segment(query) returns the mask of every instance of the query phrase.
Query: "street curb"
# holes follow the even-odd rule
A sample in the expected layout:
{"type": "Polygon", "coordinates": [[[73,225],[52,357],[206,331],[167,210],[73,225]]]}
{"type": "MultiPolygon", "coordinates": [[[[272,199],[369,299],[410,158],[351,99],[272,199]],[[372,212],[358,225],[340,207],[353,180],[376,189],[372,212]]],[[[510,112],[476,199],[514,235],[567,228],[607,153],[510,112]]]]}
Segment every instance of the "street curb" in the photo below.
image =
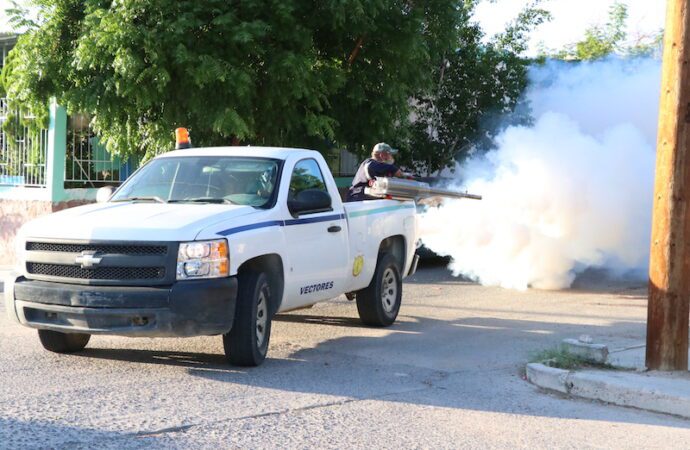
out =
{"type": "Polygon", "coordinates": [[[642,374],[631,372],[623,372],[590,370],[577,372],[554,368],[538,363],[529,363],[526,368],[527,380],[541,388],[555,391],[577,397],[601,401],[622,406],[632,407],[652,412],[670,414],[690,419],[690,387],[687,379],[676,379],[657,376],[653,373],[642,374]]]}
{"type": "Polygon", "coordinates": [[[569,393],[567,376],[569,376],[570,372],[566,370],[550,367],[540,363],[529,363],[526,367],[526,374],[527,378],[531,383],[543,388],[556,391],[567,394],[569,393]]]}
{"type": "Polygon", "coordinates": [[[564,339],[562,343],[568,351],[570,353],[590,361],[601,364],[606,363],[609,353],[607,345],[582,342],[576,339],[564,339]]]}

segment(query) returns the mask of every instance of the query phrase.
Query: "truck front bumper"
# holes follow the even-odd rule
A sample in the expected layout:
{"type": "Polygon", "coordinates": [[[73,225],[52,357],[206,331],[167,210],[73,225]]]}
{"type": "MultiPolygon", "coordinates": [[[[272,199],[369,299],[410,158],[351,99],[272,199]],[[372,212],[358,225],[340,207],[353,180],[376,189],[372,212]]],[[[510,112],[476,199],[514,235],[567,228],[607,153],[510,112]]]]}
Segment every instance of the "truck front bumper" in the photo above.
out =
{"type": "Polygon", "coordinates": [[[6,308],[9,315],[22,324],[29,327],[63,332],[130,336],[137,337],[175,337],[223,334],[231,329],[234,316],[238,283],[235,277],[177,282],[171,286],[155,287],[88,286],[30,280],[18,277],[6,284],[5,293],[6,308]]]}

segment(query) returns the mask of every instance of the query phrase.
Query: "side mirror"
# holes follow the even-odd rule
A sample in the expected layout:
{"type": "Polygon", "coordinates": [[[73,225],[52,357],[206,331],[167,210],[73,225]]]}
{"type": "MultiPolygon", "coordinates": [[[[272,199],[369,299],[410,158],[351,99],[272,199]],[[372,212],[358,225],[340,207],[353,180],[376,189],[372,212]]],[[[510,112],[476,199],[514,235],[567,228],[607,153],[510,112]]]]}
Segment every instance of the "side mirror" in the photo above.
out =
{"type": "Polygon", "coordinates": [[[313,213],[327,211],[331,210],[332,201],[330,195],[324,191],[316,189],[306,189],[297,194],[294,199],[288,201],[288,209],[293,216],[296,216],[302,213],[313,213]]]}
{"type": "Polygon", "coordinates": [[[106,186],[99,188],[96,195],[96,199],[97,203],[102,203],[107,202],[114,192],[114,188],[111,186],[106,186]]]}

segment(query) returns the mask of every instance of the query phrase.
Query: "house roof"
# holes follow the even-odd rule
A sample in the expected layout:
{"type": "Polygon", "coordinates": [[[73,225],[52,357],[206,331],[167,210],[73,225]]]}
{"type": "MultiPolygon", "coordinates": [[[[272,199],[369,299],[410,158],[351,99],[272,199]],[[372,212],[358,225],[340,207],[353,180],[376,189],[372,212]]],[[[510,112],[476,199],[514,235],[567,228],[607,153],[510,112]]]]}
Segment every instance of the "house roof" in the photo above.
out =
{"type": "Polygon", "coordinates": [[[19,35],[20,34],[8,32],[0,32],[0,46],[13,46],[16,42],[19,35]]]}

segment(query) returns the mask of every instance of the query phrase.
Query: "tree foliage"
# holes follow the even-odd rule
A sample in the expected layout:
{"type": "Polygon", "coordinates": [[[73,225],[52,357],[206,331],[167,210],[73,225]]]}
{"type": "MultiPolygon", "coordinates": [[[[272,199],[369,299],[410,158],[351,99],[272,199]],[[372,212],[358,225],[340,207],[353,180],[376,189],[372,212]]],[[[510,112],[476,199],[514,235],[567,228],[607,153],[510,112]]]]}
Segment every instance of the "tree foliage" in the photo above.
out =
{"type": "Polygon", "coordinates": [[[624,57],[654,56],[660,53],[663,31],[645,36],[637,36],[634,42],[630,43],[626,22],[628,15],[628,6],[621,2],[616,2],[610,6],[608,21],[604,26],[595,24],[586,29],[584,38],[580,41],[569,45],[557,52],[544,52],[544,56],[560,59],[582,61],[602,59],[611,55],[616,55],[624,57]]]}
{"type": "Polygon", "coordinates": [[[526,123],[529,119],[528,107],[519,107],[521,96],[528,83],[527,68],[533,61],[520,55],[526,50],[530,30],[551,18],[550,14],[539,6],[539,1],[528,4],[503,32],[486,41],[479,25],[472,21],[472,8],[467,8],[463,11],[461,33],[458,47],[444,56],[440,63],[432,68],[435,84],[432,90],[420,93],[414,100],[414,120],[411,126],[411,133],[396,144],[403,148],[399,162],[428,174],[453,165],[456,160],[461,160],[475,151],[489,148],[497,132],[509,124],[526,123]]]}
{"type": "Polygon", "coordinates": [[[605,27],[593,26],[586,30],[584,40],[575,44],[574,54],[575,59],[586,60],[599,59],[619,49],[627,34],[625,30],[625,22],[628,16],[627,5],[617,2],[610,7],[609,16],[609,20],[605,27]]]}
{"type": "Polygon", "coordinates": [[[315,147],[323,149],[336,145],[356,150],[396,133],[408,123],[411,98],[427,90],[438,77],[440,61],[456,47],[459,33],[464,39],[475,39],[466,24],[470,1],[451,0],[234,0],[33,0],[41,19],[36,23],[23,23],[29,30],[21,36],[3,71],[3,83],[10,101],[30,108],[34,113],[43,112],[49,98],[54,97],[71,112],[90,113],[93,127],[109,151],[120,154],[152,154],[171,149],[172,130],[180,125],[190,128],[195,145],[226,145],[234,141],[253,144],[315,147]]]}

